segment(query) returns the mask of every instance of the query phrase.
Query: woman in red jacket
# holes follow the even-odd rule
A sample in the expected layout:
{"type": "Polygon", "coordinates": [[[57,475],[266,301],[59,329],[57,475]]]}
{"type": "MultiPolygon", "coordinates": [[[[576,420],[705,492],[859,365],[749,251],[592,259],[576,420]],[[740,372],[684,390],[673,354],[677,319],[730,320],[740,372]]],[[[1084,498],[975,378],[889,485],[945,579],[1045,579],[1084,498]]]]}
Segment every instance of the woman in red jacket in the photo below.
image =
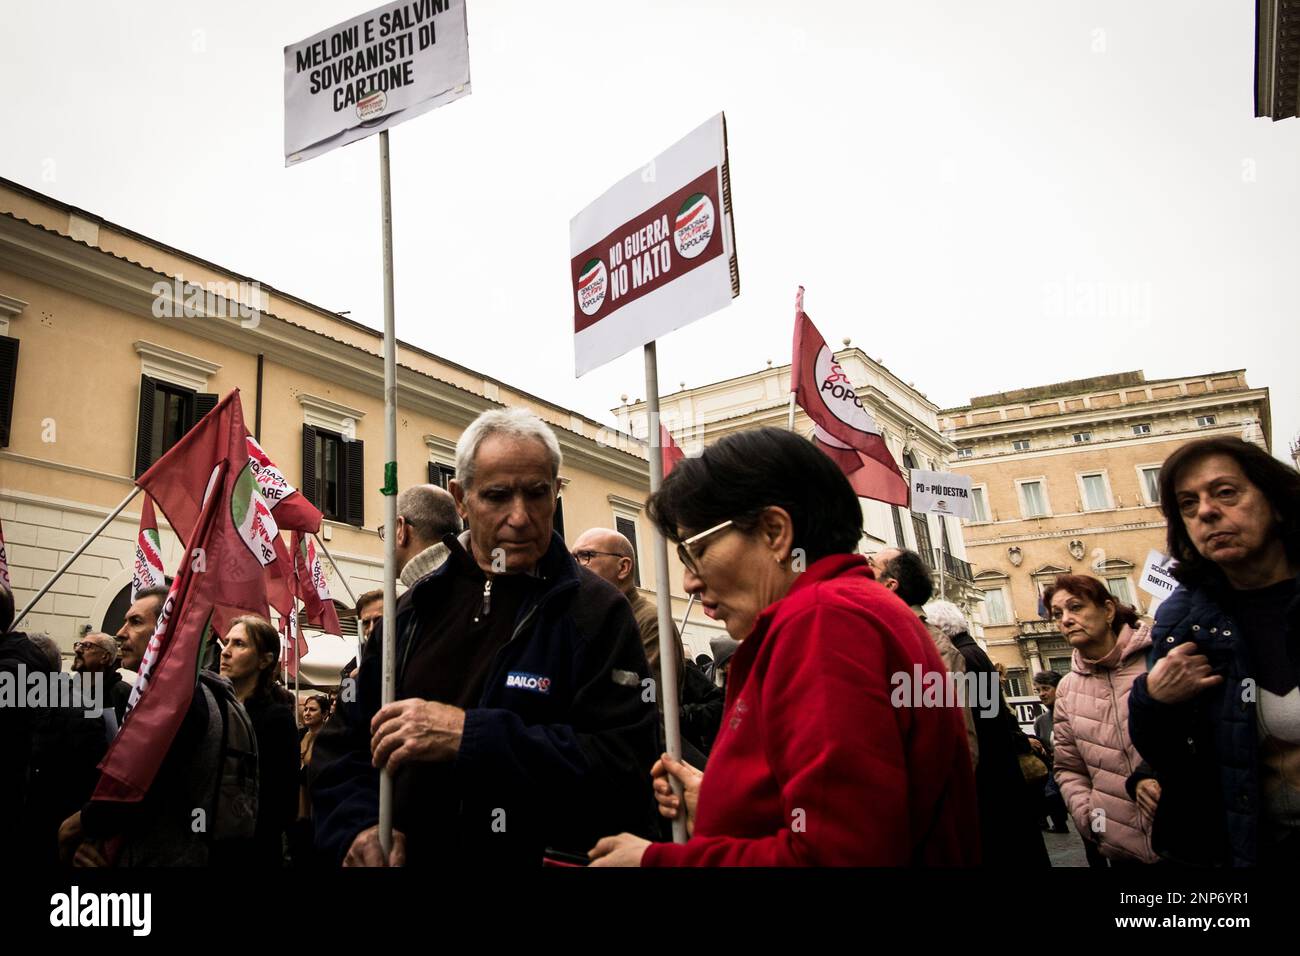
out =
{"type": "Polygon", "coordinates": [[[966,865],[978,862],[978,821],[960,698],[924,696],[915,684],[953,686],[924,626],[900,599],[876,583],[864,557],[855,553],[863,531],[859,501],[839,468],[806,440],[791,432],[768,428],[733,434],[677,465],[646,509],[665,535],[679,543],[686,591],[741,644],[731,661],[723,720],[705,775],[666,756],[652,770],[662,815],[673,818],[680,809],[668,790],[668,773],[685,784],[690,841],[680,845],[649,842],[628,833],[602,838],[589,854],[597,866],[752,865],[966,865]]]}

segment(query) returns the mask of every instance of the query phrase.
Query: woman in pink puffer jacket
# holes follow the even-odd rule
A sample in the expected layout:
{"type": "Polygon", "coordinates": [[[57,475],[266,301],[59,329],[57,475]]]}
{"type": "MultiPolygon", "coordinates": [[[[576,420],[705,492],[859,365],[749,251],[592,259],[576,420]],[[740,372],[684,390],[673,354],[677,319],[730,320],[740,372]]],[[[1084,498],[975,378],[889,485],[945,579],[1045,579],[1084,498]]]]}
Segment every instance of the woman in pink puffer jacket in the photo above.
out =
{"type": "Polygon", "coordinates": [[[1137,791],[1141,806],[1127,795],[1126,782],[1142,760],[1130,741],[1128,726],[1128,698],[1134,680],[1146,671],[1146,656],[1151,644],[1150,623],[1140,623],[1136,609],[1120,604],[1098,579],[1083,575],[1061,575],[1044,594],[1044,601],[1066,640],[1074,647],[1071,673],[1061,680],[1057,689],[1053,729],[1055,775],[1064,800],[1082,837],[1096,843],[1102,855],[1113,862],[1152,863],[1158,860],[1150,844],[1150,825],[1160,788],[1154,780],[1144,780],[1137,791]]]}

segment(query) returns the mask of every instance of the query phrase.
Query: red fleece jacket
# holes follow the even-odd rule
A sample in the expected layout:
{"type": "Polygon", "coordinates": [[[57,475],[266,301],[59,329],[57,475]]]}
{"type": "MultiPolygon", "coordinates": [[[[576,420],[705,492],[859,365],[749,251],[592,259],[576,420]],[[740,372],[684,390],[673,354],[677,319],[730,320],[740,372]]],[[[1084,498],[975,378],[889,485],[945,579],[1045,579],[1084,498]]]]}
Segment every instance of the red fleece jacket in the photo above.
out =
{"type": "Polygon", "coordinates": [[[925,672],[947,671],[922,623],[900,599],[875,582],[863,556],[840,554],[820,559],[801,574],[787,595],[764,610],[734,656],[728,680],[726,710],[700,791],[694,834],[685,845],[653,843],[643,856],[642,866],[823,866],[972,865],[979,862],[976,797],[962,714],[957,707],[892,706],[896,674],[913,679],[915,663],[925,672]]]}

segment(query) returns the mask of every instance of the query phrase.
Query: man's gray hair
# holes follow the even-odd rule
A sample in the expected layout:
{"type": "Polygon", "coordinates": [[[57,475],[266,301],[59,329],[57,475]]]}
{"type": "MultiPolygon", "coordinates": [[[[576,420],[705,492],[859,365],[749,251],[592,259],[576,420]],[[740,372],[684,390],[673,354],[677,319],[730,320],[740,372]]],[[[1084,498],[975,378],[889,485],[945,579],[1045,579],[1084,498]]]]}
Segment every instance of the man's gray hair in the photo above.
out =
{"type": "Polygon", "coordinates": [[[120,647],[118,641],[114,636],[104,632],[91,632],[84,635],[82,640],[92,640],[108,653],[115,659],[120,653],[120,647]]]}
{"type": "Polygon", "coordinates": [[[453,496],[438,486],[425,484],[414,486],[403,491],[398,497],[397,512],[420,540],[431,545],[439,542],[448,534],[459,534],[462,529],[453,496]]]}
{"type": "Polygon", "coordinates": [[[562,460],[559,444],[553,430],[533,412],[522,407],[485,411],[464,430],[457,444],[455,457],[456,479],[462,487],[468,489],[474,481],[475,458],[482,442],[490,436],[499,435],[518,440],[536,440],[544,446],[551,461],[552,480],[557,479],[562,460]]]}
{"type": "Polygon", "coordinates": [[[951,638],[969,631],[969,625],[965,616],[959,607],[949,601],[934,601],[924,606],[927,622],[939,628],[947,637],[951,638]]]}

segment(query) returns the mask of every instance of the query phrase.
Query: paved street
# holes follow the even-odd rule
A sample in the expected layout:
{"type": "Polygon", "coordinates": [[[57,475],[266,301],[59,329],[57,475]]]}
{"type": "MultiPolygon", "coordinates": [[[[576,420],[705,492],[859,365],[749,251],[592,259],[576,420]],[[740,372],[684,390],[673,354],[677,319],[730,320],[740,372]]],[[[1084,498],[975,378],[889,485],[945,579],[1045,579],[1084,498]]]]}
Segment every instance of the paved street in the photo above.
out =
{"type": "Polygon", "coordinates": [[[1087,862],[1080,836],[1071,821],[1067,824],[1070,832],[1063,834],[1059,834],[1043,831],[1043,837],[1053,867],[1087,867],[1087,862]]]}

